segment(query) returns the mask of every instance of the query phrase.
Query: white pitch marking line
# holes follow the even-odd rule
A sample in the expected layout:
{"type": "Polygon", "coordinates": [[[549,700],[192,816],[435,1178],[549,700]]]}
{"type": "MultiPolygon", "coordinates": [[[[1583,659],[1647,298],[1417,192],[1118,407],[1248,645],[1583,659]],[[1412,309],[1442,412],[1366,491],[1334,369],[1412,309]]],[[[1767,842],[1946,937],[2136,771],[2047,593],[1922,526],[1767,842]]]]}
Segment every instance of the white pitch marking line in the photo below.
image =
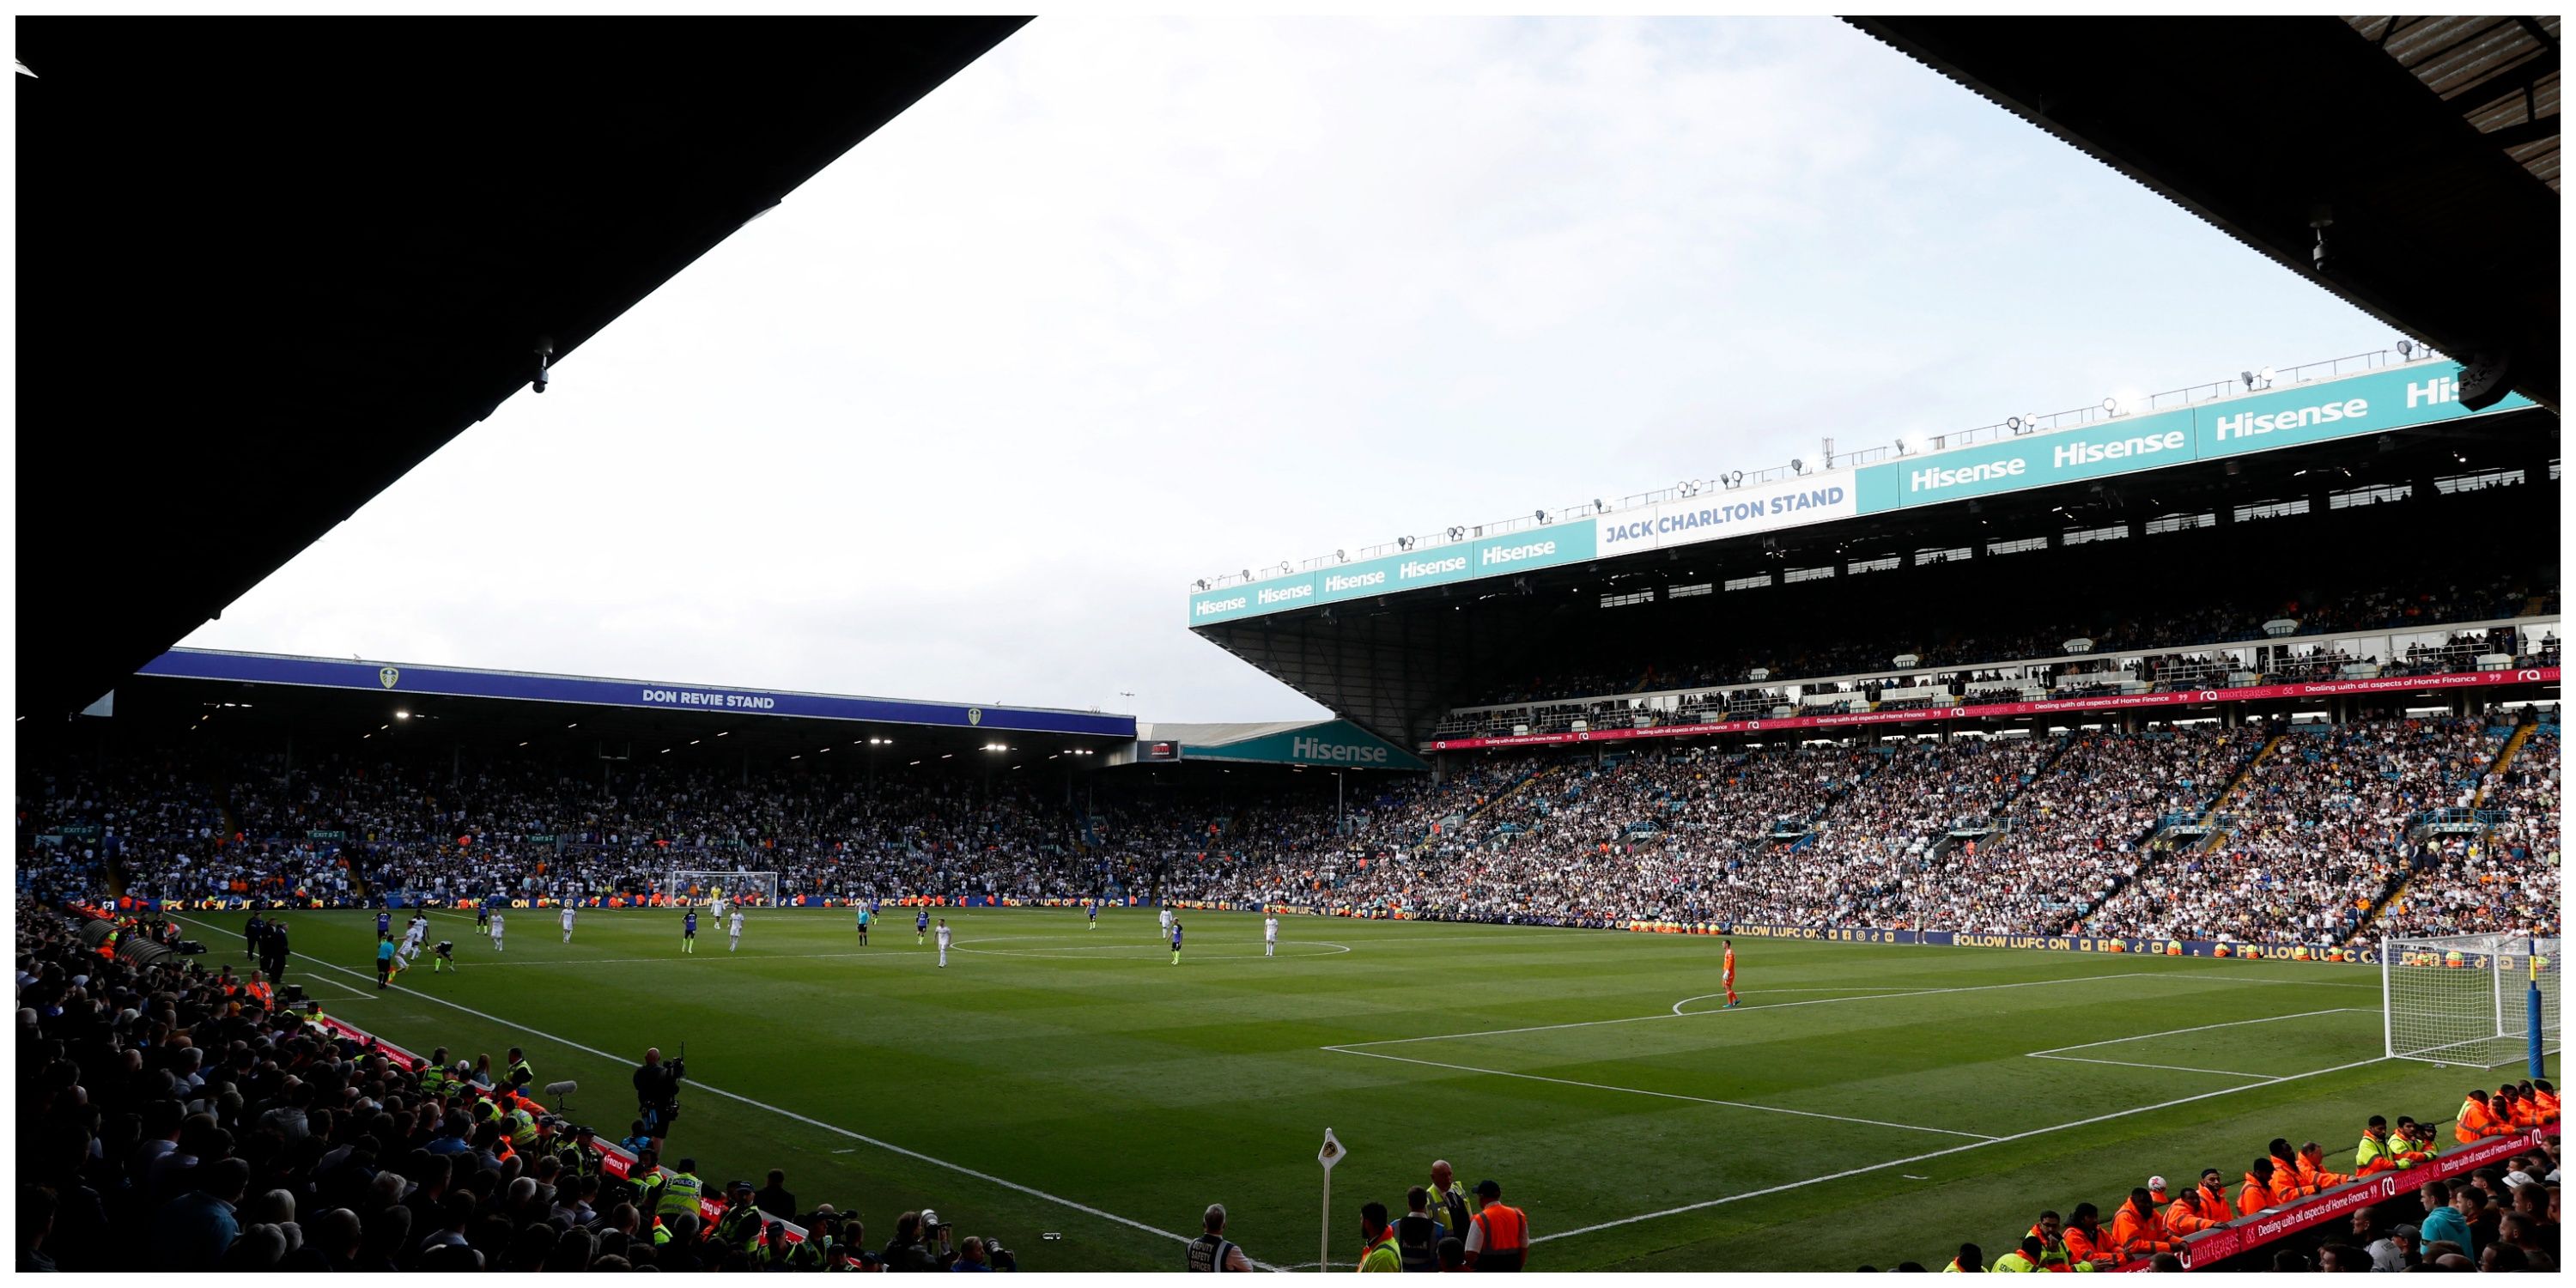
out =
{"type": "Polygon", "coordinates": [[[1964,1137],[1981,1141],[1998,1139],[1984,1134],[1719,1099],[1596,1083],[1550,1076],[1445,1063],[1339,1047],[1325,1047],[1324,1050],[1485,1075],[1525,1079],[1593,1089],[1753,1110],[1904,1130],[1964,1137]]]}
{"type": "MultiPolygon", "coordinates": [[[[692,1087],[875,1147],[1127,1227],[1181,1243],[1189,1243],[1192,1238],[1008,1180],[734,1093],[691,1079],[692,1087]]],[[[625,1058],[528,1026],[404,987],[399,991],[497,1025],[532,1034],[567,1048],[619,1063],[625,1058]]],[[[316,962],[311,964],[353,975],[357,973],[329,963],[316,962]]],[[[220,929],[208,923],[181,917],[212,930],[220,929]]]]}
{"type": "MultiPolygon", "coordinates": [[[[1863,1000],[1884,1000],[1908,996],[2015,988],[2139,977],[2153,972],[2128,972],[2082,977],[1924,990],[1859,997],[1840,997],[1735,1008],[1735,1013],[1863,1000]]],[[[1668,1013],[1502,1029],[1339,1044],[1347,1048],[1511,1034],[1716,1014],[1720,1011],[1684,1012],[1676,1009],[1668,1013]]],[[[1723,994],[1684,998],[1685,1002],[1723,994]]]]}
{"type": "MultiPolygon", "coordinates": [[[[663,963],[694,959],[700,955],[675,952],[667,956],[650,958],[610,959],[583,958],[497,961],[477,960],[478,969],[501,966],[584,966],[618,964],[663,963]]],[[[906,959],[899,952],[891,949],[885,952],[865,952],[798,954],[757,953],[747,959],[736,952],[707,955],[710,961],[727,962],[800,961],[855,958],[860,959],[881,958],[895,960],[906,959]]],[[[926,956],[911,960],[930,960],[926,956]]]]}
{"type": "MultiPolygon", "coordinates": [[[[357,988],[327,977],[314,976],[311,982],[329,985],[355,995],[364,1000],[374,1000],[372,991],[357,988]]],[[[305,962],[300,964],[309,966],[317,963],[305,962]]]]}
{"type": "Polygon", "coordinates": [[[2028,1058],[2147,1069],[2184,1072],[2257,1079],[2268,1078],[2273,1075],[2193,1067],[2036,1053],[2025,1053],[2028,1058]]]}
{"type": "Polygon", "coordinates": [[[1561,1239],[1789,1191],[2003,1143],[2007,1143],[2227,1095],[2386,1062],[2385,1056],[2333,1067],[2274,1078],[2032,1130],[2012,1135],[1958,1146],[1700,1202],[1533,1237],[1532,1243],[1561,1239]]]}
{"type": "Polygon", "coordinates": [[[2237,1027],[2358,1011],[2364,1008],[2337,1007],[2299,1013],[2202,1025],[2058,1047],[2025,1053],[2029,1056],[2040,1057],[2054,1056],[2060,1053],[2224,1028],[2237,1027]]]}

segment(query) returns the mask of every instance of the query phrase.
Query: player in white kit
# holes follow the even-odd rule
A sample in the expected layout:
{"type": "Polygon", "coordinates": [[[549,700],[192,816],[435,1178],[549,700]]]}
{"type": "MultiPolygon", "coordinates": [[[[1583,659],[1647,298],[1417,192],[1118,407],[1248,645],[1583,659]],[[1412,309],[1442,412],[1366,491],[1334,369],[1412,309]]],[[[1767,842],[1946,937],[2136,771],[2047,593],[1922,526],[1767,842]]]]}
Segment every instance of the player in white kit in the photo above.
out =
{"type": "Polygon", "coordinates": [[[407,926],[404,943],[398,957],[407,965],[421,950],[424,944],[427,925],[425,915],[417,912],[407,926]]]}
{"type": "Polygon", "coordinates": [[[1159,912],[1159,929],[1160,937],[1168,939],[1173,918],[1173,914],[1169,908],[1165,907],[1159,912]]]}
{"type": "Polygon", "coordinates": [[[728,902],[718,889],[711,901],[711,909],[714,919],[720,924],[724,922],[727,914],[728,902]]]}
{"type": "Polygon", "coordinates": [[[1278,921],[1274,914],[1266,918],[1264,927],[1265,947],[1265,957],[1274,957],[1278,934],[1278,921]]]}
{"type": "Polygon", "coordinates": [[[743,915],[738,906],[731,914],[729,924],[729,951],[738,951],[743,925],[743,915]]]}
{"type": "Polygon", "coordinates": [[[504,914],[497,908],[492,911],[490,922],[490,937],[496,951],[503,951],[504,925],[504,914]]]}
{"type": "Polygon", "coordinates": [[[568,944],[571,940],[575,922],[575,909],[569,903],[562,907],[559,918],[563,942],[568,944]]]}
{"type": "Polygon", "coordinates": [[[951,931],[945,919],[941,918],[937,923],[936,936],[939,958],[938,966],[944,969],[951,940],[951,931]]]}

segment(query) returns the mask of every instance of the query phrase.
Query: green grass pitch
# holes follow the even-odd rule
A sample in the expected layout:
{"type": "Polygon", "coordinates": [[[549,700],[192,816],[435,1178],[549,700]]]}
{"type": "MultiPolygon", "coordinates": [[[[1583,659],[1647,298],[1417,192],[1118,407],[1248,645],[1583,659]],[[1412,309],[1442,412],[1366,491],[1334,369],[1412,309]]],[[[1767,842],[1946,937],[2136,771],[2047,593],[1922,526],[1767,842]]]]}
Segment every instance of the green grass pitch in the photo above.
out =
{"type": "MultiPolygon", "coordinates": [[[[297,956],[289,974],[331,1013],[421,1054],[440,1044],[465,1057],[525,1046],[541,1082],[578,1078],[572,1117],[619,1136],[635,1113],[627,1075],[645,1047],[688,1048],[690,1083],[670,1146],[715,1183],[783,1167],[801,1204],[856,1208],[880,1245],[900,1210],[935,1206],[962,1234],[998,1235],[1028,1269],[1174,1269],[1206,1203],[1226,1203],[1233,1237],[1265,1264],[1312,1268],[1319,1254],[1320,1137],[1329,1126],[1350,1151],[1333,1176],[1333,1262],[1350,1264],[1361,1202],[1400,1204],[1434,1158],[1448,1158],[1466,1183],[1493,1176],[1532,1219],[1535,1269],[1842,1270],[1914,1259],[1937,1268],[1963,1239],[2002,1249],[2042,1210],[2090,1199],[2109,1209],[2152,1172],[2176,1179],[2215,1165],[2233,1182],[2273,1136],[2318,1140],[2342,1163],[2370,1113],[2448,1120],[2473,1076],[2381,1055],[2375,967],[1741,939],[1740,1009],[1720,1011],[1717,938],[1284,917],[1278,958],[1263,958],[1258,916],[1189,912],[1183,964],[1172,966],[1150,910],[1111,910],[1091,932],[1078,910],[951,911],[958,941],[945,970],[914,939],[909,910],[889,909],[861,949],[848,911],[753,911],[738,954],[705,916],[696,955],[683,957],[675,912],[584,912],[568,946],[549,910],[512,912],[501,953],[460,913],[435,914],[431,939],[456,939],[460,974],[411,969],[389,993],[374,988],[372,913],[289,913],[297,956]]],[[[187,918],[218,960],[242,964],[239,913],[187,918]]]]}

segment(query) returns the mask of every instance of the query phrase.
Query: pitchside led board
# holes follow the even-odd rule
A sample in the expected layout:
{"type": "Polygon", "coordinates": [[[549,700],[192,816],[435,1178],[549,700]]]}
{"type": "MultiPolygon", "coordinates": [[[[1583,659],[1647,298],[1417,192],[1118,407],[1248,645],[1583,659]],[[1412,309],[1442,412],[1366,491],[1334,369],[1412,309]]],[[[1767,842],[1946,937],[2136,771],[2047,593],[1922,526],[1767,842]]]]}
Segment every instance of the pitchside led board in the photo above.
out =
{"type": "MultiPolygon", "coordinates": [[[[2460,418],[2456,362],[2417,363],[2147,415],[2124,416],[2076,428],[1689,498],[1516,533],[1193,593],[1188,620],[1196,626],[1577,562],[1803,526],[1843,518],[2099,478],[2460,418]]],[[[2494,411],[2531,406],[2527,399],[2510,394],[2494,411]]]]}

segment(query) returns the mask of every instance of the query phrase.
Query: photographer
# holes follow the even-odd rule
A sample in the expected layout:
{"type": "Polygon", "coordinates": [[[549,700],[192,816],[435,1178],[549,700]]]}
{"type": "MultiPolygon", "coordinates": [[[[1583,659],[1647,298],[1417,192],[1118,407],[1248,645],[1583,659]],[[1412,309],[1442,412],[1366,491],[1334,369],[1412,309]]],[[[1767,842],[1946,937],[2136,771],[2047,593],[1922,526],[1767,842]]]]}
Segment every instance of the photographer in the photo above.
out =
{"type": "Polygon", "coordinates": [[[644,1134],[650,1137],[656,1150],[660,1149],[679,1111],[677,1096],[679,1083],[685,1077],[684,1060],[675,1059],[665,1064],[657,1047],[646,1051],[644,1063],[635,1070],[633,1077],[644,1134]]]}
{"type": "Polygon", "coordinates": [[[936,1222],[936,1212],[905,1212],[898,1217],[895,1234],[881,1256],[888,1272],[937,1272],[945,1270],[955,1255],[948,1250],[949,1228],[936,1222]]]}

